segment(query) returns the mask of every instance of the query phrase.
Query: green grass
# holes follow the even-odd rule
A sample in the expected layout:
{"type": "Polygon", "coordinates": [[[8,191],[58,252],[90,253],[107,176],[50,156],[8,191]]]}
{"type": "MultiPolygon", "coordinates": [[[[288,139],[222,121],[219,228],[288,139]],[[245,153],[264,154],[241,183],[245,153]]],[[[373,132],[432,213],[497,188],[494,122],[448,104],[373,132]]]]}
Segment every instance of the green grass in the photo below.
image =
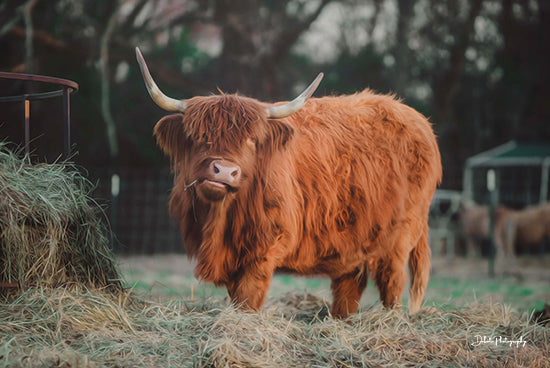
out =
{"type": "MultiPolygon", "coordinates": [[[[550,303],[550,283],[544,281],[528,280],[520,280],[510,277],[492,278],[458,275],[454,277],[434,274],[430,279],[424,300],[424,304],[431,307],[444,308],[464,307],[473,302],[482,301],[507,304],[519,311],[531,311],[541,309],[545,303],[550,303]]],[[[176,271],[165,269],[161,271],[149,271],[128,267],[123,267],[123,272],[127,287],[131,287],[135,292],[162,299],[182,298],[187,300],[213,298],[224,298],[227,291],[223,288],[217,288],[208,283],[200,282],[191,275],[178,275],[176,271]]],[[[311,293],[325,300],[329,306],[331,302],[330,279],[322,277],[305,277],[286,274],[276,274],[273,278],[267,298],[276,299],[283,295],[293,291],[306,292],[311,293]]],[[[366,309],[380,304],[378,290],[370,280],[361,300],[361,308],[366,309]]],[[[408,298],[408,291],[404,291],[402,303],[406,305],[408,298]]]]}
{"type": "Polygon", "coordinates": [[[452,306],[462,306],[477,300],[489,300],[510,305],[519,310],[540,309],[546,303],[550,303],[550,284],[538,281],[520,281],[510,278],[498,278],[482,280],[464,280],[449,278],[440,278],[436,276],[431,278],[428,288],[425,300],[428,305],[437,306],[451,305],[452,306]]]}

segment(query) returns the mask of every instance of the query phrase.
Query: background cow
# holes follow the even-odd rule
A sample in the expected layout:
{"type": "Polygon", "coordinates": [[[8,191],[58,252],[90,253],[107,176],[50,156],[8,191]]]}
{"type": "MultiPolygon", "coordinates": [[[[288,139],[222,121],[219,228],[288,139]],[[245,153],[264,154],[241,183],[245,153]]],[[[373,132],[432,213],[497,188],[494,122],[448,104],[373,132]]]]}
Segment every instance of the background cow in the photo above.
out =
{"type": "Polygon", "coordinates": [[[513,211],[509,211],[503,220],[503,240],[506,251],[510,254],[514,255],[518,253],[532,253],[537,250],[540,252],[540,242],[550,239],[550,203],[529,207],[522,210],[513,211]]]}
{"type": "MultiPolygon", "coordinates": [[[[468,257],[479,256],[488,252],[488,248],[483,245],[488,245],[489,237],[489,207],[484,205],[483,206],[475,204],[472,202],[465,201],[461,203],[459,224],[460,228],[460,232],[463,237],[466,244],[466,254],[468,257]]],[[[495,208],[494,229],[495,233],[494,236],[496,256],[500,258],[512,256],[505,246],[503,236],[504,238],[505,222],[508,214],[513,212],[512,210],[503,206],[498,206],[495,208]]]]}
{"type": "Polygon", "coordinates": [[[159,145],[171,159],[175,177],[169,210],[179,221],[188,255],[197,259],[195,276],[218,285],[225,285],[234,302],[256,310],[262,305],[273,274],[278,269],[304,274],[327,274],[332,280],[333,316],[344,317],[356,311],[361,294],[366,286],[370,263],[383,305],[389,307],[400,304],[406,278],[406,267],[408,262],[411,279],[409,310],[412,314],[419,309],[428,280],[430,269],[427,217],[431,199],[441,175],[440,154],[431,126],[425,117],[391,97],[374,94],[367,90],[354,95],[307,100],[320,82],[321,74],[296,100],[283,104],[269,104],[238,95],[219,95],[178,100],[165,96],[152,80],[140,52],[136,49],[138,60],[150,95],[161,108],[178,113],[162,118],[154,128],[159,145]]]}

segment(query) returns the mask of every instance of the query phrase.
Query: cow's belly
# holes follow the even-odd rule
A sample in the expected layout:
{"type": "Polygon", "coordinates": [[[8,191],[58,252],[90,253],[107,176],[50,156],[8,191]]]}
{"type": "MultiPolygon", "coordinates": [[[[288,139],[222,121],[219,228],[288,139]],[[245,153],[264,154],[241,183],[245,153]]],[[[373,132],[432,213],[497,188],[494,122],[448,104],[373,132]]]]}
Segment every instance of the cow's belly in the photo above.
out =
{"type": "Polygon", "coordinates": [[[297,252],[285,258],[277,267],[277,271],[287,273],[295,273],[303,275],[316,275],[323,274],[333,278],[352,272],[360,268],[363,268],[369,259],[367,255],[361,252],[355,252],[352,254],[341,255],[336,253],[323,257],[319,257],[314,254],[304,254],[304,252],[297,252]]]}

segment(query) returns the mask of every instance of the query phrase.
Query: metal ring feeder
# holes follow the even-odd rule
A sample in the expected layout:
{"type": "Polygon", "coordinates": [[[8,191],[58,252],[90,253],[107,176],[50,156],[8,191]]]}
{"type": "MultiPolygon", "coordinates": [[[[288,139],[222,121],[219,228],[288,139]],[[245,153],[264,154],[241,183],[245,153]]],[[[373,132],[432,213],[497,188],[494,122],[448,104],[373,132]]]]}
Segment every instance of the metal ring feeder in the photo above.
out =
{"type": "Polygon", "coordinates": [[[30,107],[31,101],[40,100],[58,97],[63,97],[64,129],[64,156],[66,160],[71,155],[70,138],[70,94],[78,92],[79,85],[75,82],[65,79],[39,75],[15,73],[0,72],[0,78],[20,80],[34,82],[48,83],[62,88],[50,92],[32,93],[10,96],[0,96],[0,102],[23,102],[24,110],[25,146],[25,153],[29,154],[30,146],[30,107]]]}

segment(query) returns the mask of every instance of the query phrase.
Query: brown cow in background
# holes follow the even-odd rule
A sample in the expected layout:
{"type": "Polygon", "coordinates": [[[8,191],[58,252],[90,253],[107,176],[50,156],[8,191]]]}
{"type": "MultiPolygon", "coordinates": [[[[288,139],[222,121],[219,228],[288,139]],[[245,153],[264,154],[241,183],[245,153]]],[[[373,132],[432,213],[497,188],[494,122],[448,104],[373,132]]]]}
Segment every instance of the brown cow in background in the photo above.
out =
{"type": "MultiPolygon", "coordinates": [[[[460,206],[460,212],[459,225],[461,233],[466,243],[466,254],[468,257],[477,256],[481,256],[482,252],[482,243],[489,240],[489,207],[485,205],[478,205],[467,201],[463,201],[460,206]]],[[[497,206],[495,209],[494,229],[495,233],[495,249],[497,257],[504,257],[513,256],[506,247],[503,238],[504,234],[505,222],[508,214],[514,211],[503,206],[497,206]]]]}
{"type": "Polygon", "coordinates": [[[466,245],[466,255],[470,257],[481,255],[481,243],[489,238],[489,217],[488,206],[481,206],[468,202],[463,202],[460,207],[459,220],[460,233],[464,238],[466,245]]]}
{"type": "Polygon", "coordinates": [[[517,247],[521,246],[523,252],[529,251],[534,246],[539,244],[545,237],[550,238],[550,203],[534,206],[515,211],[509,211],[503,219],[503,241],[506,252],[513,255],[518,253],[517,247]]]}
{"type": "Polygon", "coordinates": [[[440,153],[430,123],[422,115],[389,96],[377,95],[367,90],[355,95],[309,99],[320,82],[322,74],[294,101],[283,104],[269,104],[238,95],[218,95],[177,100],[165,96],[152,80],[140,52],[136,49],[138,60],[150,95],[161,108],[178,113],[163,118],[155,125],[155,134],[162,149],[171,158],[175,180],[169,207],[171,214],[178,217],[188,255],[197,259],[195,275],[216,285],[225,285],[233,302],[256,310],[263,304],[272,276],[277,269],[303,274],[326,274],[332,279],[333,315],[341,318],[356,311],[370,271],[375,277],[382,302],[388,308],[400,303],[409,265],[411,278],[409,313],[419,310],[431,269],[427,219],[431,199],[441,175],[440,153]],[[369,270],[368,264],[376,264],[376,269],[369,270]]]}

